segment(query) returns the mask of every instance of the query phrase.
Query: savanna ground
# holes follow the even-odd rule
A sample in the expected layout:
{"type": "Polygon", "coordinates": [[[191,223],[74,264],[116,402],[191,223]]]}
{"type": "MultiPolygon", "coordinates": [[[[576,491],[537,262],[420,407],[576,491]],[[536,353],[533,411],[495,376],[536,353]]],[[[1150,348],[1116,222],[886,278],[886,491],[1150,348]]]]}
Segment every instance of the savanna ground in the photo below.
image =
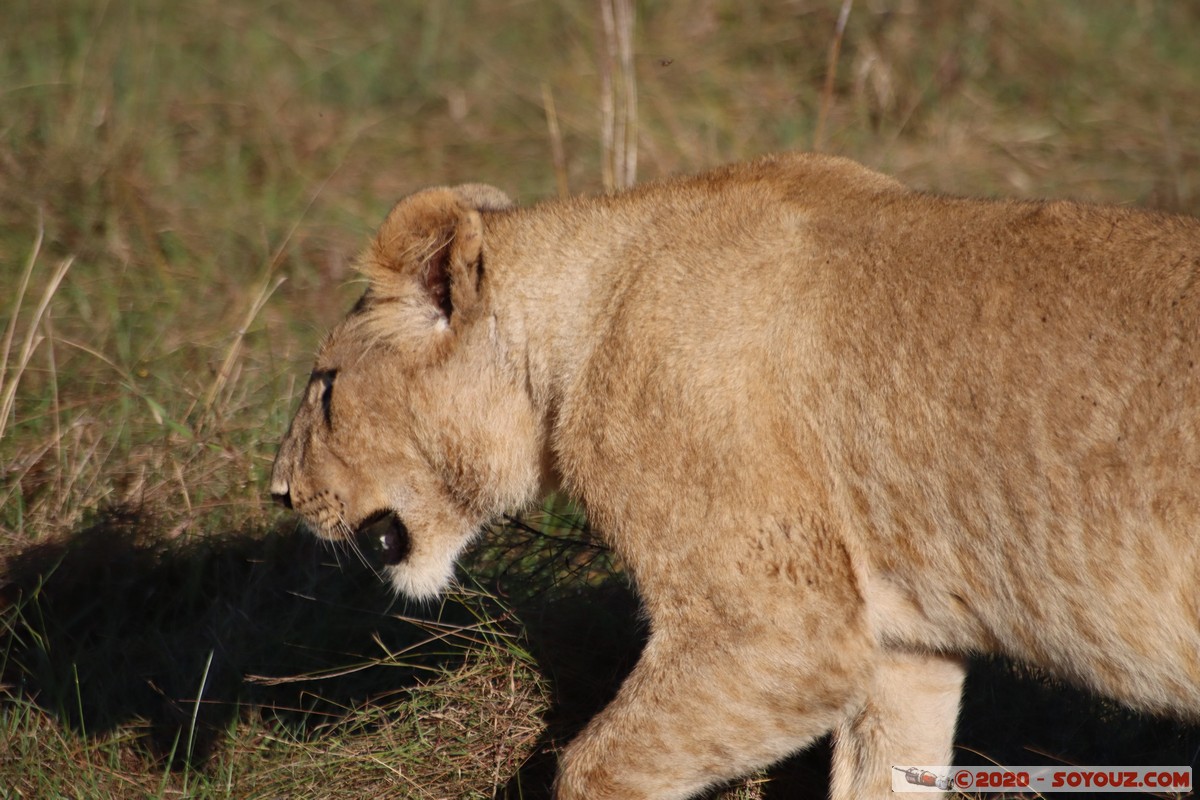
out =
{"type": "MultiPolygon", "coordinates": [[[[264,3],[248,0],[7,0],[0,9],[0,621],[0,797],[544,797],[556,747],[612,693],[640,646],[635,604],[613,561],[570,507],[559,505],[499,528],[466,559],[460,590],[436,608],[396,603],[362,561],[313,542],[263,499],[272,459],[320,335],[360,293],[352,257],[396,198],[423,185],[471,180],[498,184],[523,201],[605,186],[602,16],[590,1],[264,3]]],[[[972,194],[1067,197],[1200,213],[1200,6],[1182,1],[858,0],[838,38],[839,0],[640,2],[628,60],[611,71],[618,120],[627,86],[637,88],[637,174],[642,180],[789,147],[850,155],[924,189],[972,194]]],[[[1002,663],[979,663],[971,676],[959,739],[961,763],[1197,764],[1197,730],[1138,717],[1002,663]]],[[[821,747],[721,794],[730,799],[820,796],[828,752],[821,747]]]]}

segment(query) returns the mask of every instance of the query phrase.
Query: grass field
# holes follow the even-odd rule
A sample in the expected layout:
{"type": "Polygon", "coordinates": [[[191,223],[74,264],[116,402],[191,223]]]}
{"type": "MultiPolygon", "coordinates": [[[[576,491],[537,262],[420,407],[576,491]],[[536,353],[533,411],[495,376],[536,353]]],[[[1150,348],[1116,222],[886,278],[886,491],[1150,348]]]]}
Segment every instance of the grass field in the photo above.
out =
{"type": "MultiPolygon", "coordinates": [[[[486,180],[525,201],[604,187],[599,16],[592,1],[268,3],[248,0],[7,0],[0,9],[0,756],[0,797],[544,797],[556,747],[612,693],[640,646],[634,604],[611,557],[563,503],[500,528],[466,560],[461,591],[433,609],[395,603],[365,564],[312,542],[264,499],[267,474],[319,337],[362,291],[349,264],[395,199],[425,184],[486,180]]],[[[854,157],[923,189],[989,195],[1070,197],[1200,214],[1200,6],[1190,2],[1105,0],[859,0],[832,60],[840,0],[639,2],[631,74],[636,83],[638,176],[643,180],[775,150],[814,147],[854,157]]],[[[1013,677],[1007,665],[981,665],[972,675],[961,738],[966,761],[1197,764],[1197,731],[1138,719],[1087,699],[1013,677]]],[[[793,798],[824,778],[821,749],[727,790],[727,798],[793,798]]]]}

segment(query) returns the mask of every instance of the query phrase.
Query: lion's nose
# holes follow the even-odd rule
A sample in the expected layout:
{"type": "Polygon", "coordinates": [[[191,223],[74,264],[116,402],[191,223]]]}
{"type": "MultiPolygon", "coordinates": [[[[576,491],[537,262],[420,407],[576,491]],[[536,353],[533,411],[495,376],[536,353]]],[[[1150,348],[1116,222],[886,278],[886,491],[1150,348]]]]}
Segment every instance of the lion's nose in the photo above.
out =
{"type": "Polygon", "coordinates": [[[281,505],[285,508],[290,510],[293,506],[288,483],[280,481],[272,484],[269,491],[274,501],[281,505]]]}
{"type": "Polygon", "coordinates": [[[384,566],[394,566],[403,562],[408,556],[411,549],[411,538],[407,528],[395,512],[385,510],[375,513],[361,524],[358,532],[359,536],[372,543],[384,566]]]}

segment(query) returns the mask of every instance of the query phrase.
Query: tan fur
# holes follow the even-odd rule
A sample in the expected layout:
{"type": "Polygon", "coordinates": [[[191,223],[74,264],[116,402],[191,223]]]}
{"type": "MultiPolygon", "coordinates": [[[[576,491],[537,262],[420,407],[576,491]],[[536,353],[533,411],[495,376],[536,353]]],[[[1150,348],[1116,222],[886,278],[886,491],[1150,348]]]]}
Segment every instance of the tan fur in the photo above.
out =
{"type": "Polygon", "coordinates": [[[553,481],[584,503],[593,522],[630,566],[652,626],[647,650],[616,698],[566,750],[556,787],[558,798],[682,798],[779,758],[834,730],[834,797],[886,797],[892,766],[948,764],[965,653],[998,652],[1039,666],[1144,710],[1200,715],[1200,381],[1200,223],[1188,218],[1071,203],[993,202],[923,195],[844,159],[788,154],[624,192],[510,209],[499,191],[478,185],[411,195],[393,210],[362,262],[372,285],[360,306],[332,332],[318,354],[316,377],[281,448],[272,485],[324,536],[343,537],[376,511],[391,509],[408,528],[412,553],[391,572],[401,591],[428,597],[448,584],[455,555],[486,520],[533,500],[553,481]],[[335,368],[327,424],[322,395],[335,368]]]}

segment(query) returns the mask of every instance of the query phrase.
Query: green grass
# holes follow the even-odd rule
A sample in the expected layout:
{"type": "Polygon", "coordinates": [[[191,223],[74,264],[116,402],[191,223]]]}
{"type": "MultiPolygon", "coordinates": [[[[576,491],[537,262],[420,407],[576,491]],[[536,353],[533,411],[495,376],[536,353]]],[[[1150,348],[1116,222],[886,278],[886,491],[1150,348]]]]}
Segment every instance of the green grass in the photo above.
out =
{"type": "MultiPolygon", "coordinates": [[[[9,0],[0,15],[0,345],[6,342],[0,396],[13,400],[0,431],[0,797],[493,796],[543,792],[556,746],[609,696],[638,651],[637,616],[616,564],[582,532],[582,519],[568,508],[505,529],[471,554],[462,591],[438,608],[401,608],[353,558],[315,546],[263,500],[267,474],[317,340],[361,291],[349,265],[374,226],[399,195],[428,184],[487,180],[527,202],[556,193],[560,176],[574,192],[601,188],[596,12],[592,3],[371,2],[305,3],[9,0]],[[544,99],[553,97],[566,161],[559,176],[553,163],[544,99]]],[[[974,3],[855,4],[841,50],[825,133],[825,149],[860,159],[923,189],[990,195],[1071,197],[1200,213],[1200,9],[1180,2],[982,0],[974,3]]],[[[640,177],[648,178],[812,143],[839,3],[645,2],[635,35],[640,177]]],[[[783,797],[821,768],[819,758],[731,790],[730,797],[783,797]]],[[[1168,730],[1146,753],[1173,753],[1194,740],[1168,730]]]]}

